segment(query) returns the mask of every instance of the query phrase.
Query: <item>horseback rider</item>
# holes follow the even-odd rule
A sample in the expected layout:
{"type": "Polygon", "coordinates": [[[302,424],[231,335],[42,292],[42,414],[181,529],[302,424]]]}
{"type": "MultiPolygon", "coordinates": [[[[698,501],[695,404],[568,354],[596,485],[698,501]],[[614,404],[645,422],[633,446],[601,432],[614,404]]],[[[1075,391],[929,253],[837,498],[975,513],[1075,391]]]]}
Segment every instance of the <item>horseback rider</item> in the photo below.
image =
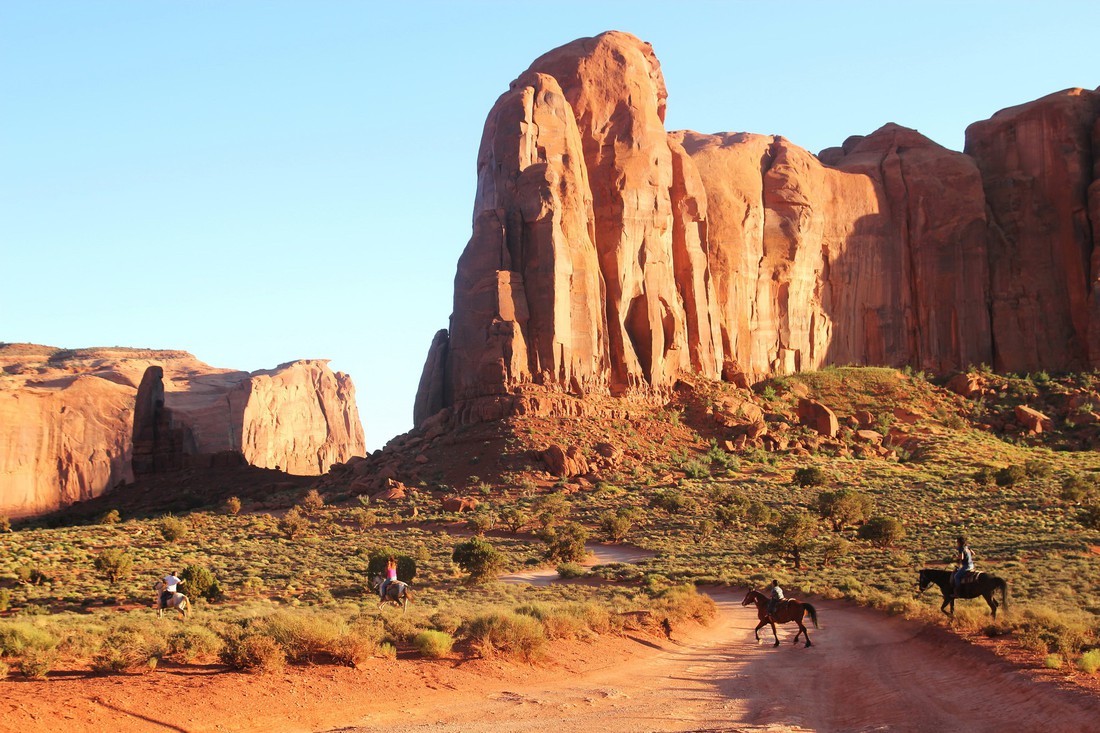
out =
{"type": "Polygon", "coordinates": [[[767,607],[767,614],[770,616],[774,616],[779,604],[785,600],[784,590],[780,587],[777,579],[773,579],[770,587],[771,589],[771,595],[767,607]]]}
{"type": "Polygon", "coordinates": [[[161,608],[167,608],[170,600],[177,591],[177,586],[185,582],[178,577],[178,571],[173,571],[163,578],[164,587],[161,592],[160,603],[161,608]]]}
{"type": "Polygon", "coordinates": [[[379,595],[382,600],[386,600],[386,591],[390,584],[397,581],[397,563],[395,558],[391,556],[387,559],[387,563],[385,569],[385,577],[379,586],[379,595]]]}
{"type": "Polygon", "coordinates": [[[961,535],[957,537],[957,553],[956,560],[957,568],[952,577],[952,597],[959,597],[959,589],[963,579],[967,573],[972,572],[974,568],[973,554],[967,544],[966,538],[961,535]]]}

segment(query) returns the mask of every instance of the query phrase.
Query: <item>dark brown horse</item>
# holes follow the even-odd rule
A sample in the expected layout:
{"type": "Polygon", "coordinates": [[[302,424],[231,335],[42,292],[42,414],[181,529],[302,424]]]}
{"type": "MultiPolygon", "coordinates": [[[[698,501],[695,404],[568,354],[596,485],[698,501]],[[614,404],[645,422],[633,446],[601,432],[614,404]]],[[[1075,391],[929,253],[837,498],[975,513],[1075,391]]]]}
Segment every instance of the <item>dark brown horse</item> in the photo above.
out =
{"type": "Polygon", "coordinates": [[[751,602],[755,602],[760,623],[755,627],[754,632],[757,642],[760,643],[759,630],[769,623],[772,629],[776,648],[780,645],[776,630],[776,623],[784,624],[794,621],[800,629],[792,642],[797,644],[799,636],[805,634],[805,647],[812,646],[807,630],[802,620],[808,612],[816,629],[819,628],[816,610],[813,605],[793,599],[789,599],[779,602],[774,614],[768,615],[768,597],[756,590],[750,590],[742,602],[742,606],[746,606],[751,602]]]}
{"type": "MultiPolygon", "coordinates": [[[[996,576],[981,572],[968,572],[964,577],[958,592],[958,598],[970,598],[983,597],[991,609],[994,620],[1001,604],[1008,610],[1008,590],[1006,581],[996,576]],[[1002,593],[1000,604],[993,598],[993,593],[998,590],[1002,593]]],[[[952,585],[953,571],[926,568],[919,571],[919,589],[921,594],[932,584],[939,586],[944,600],[940,610],[949,616],[953,616],[955,596],[952,585]]]]}

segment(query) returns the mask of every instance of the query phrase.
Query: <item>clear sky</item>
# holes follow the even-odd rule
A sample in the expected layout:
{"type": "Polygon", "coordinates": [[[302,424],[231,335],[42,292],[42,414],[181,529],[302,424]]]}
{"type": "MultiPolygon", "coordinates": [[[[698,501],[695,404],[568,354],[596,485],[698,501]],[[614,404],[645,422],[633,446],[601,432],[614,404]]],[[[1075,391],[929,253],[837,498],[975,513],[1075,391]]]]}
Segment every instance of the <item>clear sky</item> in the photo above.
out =
{"type": "Polygon", "coordinates": [[[913,127],[949,148],[962,149],[965,126],[998,110],[1067,88],[1100,86],[1100,2],[981,2],[598,2],[447,2],[2,0],[0,21],[0,341],[40,343],[63,347],[122,346],[186,349],[213,366],[255,370],[300,358],[325,358],[354,377],[369,449],[410,428],[414,393],[433,333],[448,324],[456,261],[469,236],[477,149],[485,117],[497,96],[540,54],[574,39],[616,28],[652,42],[667,79],[669,128],[780,134],[814,152],[892,122],[913,127]]]}

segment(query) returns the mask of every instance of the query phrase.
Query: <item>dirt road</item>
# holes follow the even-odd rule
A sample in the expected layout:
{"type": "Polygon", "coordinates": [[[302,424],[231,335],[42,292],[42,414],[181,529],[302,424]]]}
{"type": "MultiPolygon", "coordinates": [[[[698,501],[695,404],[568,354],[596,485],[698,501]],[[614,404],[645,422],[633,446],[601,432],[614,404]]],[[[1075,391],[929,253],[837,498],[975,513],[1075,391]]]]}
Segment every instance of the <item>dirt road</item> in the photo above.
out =
{"type": "Polygon", "coordinates": [[[780,631],[781,648],[753,642],[754,612],[740,606],[740,595],[730,591],[715,592],[720,614],[714,626],[675,635],[659,649],[650,640],[636,640],[645,650],[630,659],[596,667],[576,676],[529,680],[513,684],[503,681],[477,689],[440,691],[395,709],[371,713],[360,726],[339,729],[344,733],[377,731],[431,733],[509,731],[631,733],[642,731],[957,731],[1003,733],[1046,730],[1092,732],[1100,729],[1100,698],[1031,679],[988,651],[968,644],[948,633],[839,602],[818,603],[822,629],[811,631],[814,647],[792,646],[794,624],[780,631]]]}

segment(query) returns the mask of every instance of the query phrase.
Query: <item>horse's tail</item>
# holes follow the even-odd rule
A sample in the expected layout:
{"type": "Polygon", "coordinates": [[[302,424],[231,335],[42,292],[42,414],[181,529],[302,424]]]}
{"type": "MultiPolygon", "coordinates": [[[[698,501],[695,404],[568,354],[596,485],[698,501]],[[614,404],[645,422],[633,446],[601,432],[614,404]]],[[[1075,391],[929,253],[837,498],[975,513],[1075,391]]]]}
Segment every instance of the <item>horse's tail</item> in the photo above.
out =
{"type": "Polygon", "coordinates": [[[815,628],[820,628],[818,622],[818,618],[816,608],[811,604],[807,603],[803,603],[803,606],[809,613],[815,628]]]}
{"type": "Polygon", "coordinates": [[[404,590],[404,597],[407,603],[413,601],[413,593],[411,589],[407,585],[404,590]]]}

